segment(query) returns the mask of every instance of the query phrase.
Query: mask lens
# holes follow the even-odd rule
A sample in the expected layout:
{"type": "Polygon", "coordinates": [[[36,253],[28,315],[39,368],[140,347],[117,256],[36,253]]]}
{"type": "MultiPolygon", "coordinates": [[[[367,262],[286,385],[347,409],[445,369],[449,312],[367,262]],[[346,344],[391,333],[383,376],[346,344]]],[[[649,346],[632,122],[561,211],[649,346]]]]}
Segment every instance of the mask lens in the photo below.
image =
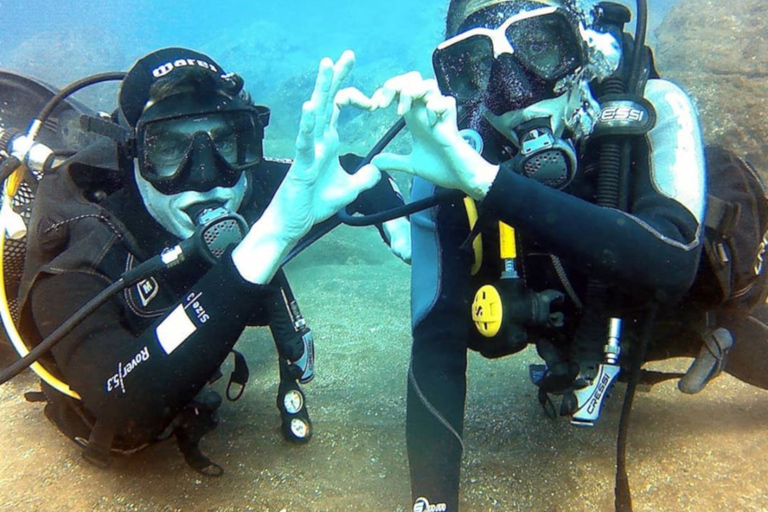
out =
{"type": "Polygon", "coordinates": [[[189,156],[196,136],[201,134],[209,139],[216,153],[225,161],[236,170],[258,163],[262,155],[263,128],[255,111],[245,110],[234,110],[172,117],[149,121],[138,129],[138,144],[140,167],[143,176],[150,182],[165,182],[175,179],[189,156]]]}
{"type": "Polygon", "coordinates": [[[433,63],[438,83],[442,91],[453,96],[460,102],[466,102],[476,99],[483,94],[487,87],[494,59],[492,41],[488,36],[476,35],[438,50],[433,53],[433,63]]]}
{"type": "Polygon", "coordinates": [[[229,163],[238,168],[255,164],[261,160],[262,152],[263,128],[255,112],[245,111],[232,112],[225,120],[228,124],[227,128],[222,131],[221,136],[213,139],[214,144],[219,152],[229,163]]]}
{"type": "Polygon", "coordinates": [[[551,81],[558,80],[574,70],[582,63],[579,43],[568,21],[561,14],[553,13],[547,15],[524,19],[509,25],[505,34],[515,51],[515,57],[523,65],[541,78],[551,81]]]}
{"type": "Polygon", "coordinates": [[[190,146],[191,140],[187,134],[170,131],[160,123],[152,123],[147,126],[143,138],[143,155],[144,167],[151,170],[151,174],[159,178],[169,178],[174,175],[190,146]]]}

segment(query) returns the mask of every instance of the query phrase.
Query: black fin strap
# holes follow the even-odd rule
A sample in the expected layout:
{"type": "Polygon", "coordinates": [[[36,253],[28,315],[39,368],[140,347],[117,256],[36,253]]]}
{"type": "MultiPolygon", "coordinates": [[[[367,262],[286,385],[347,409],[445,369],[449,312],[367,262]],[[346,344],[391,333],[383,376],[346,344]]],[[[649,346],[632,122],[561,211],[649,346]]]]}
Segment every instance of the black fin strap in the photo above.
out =
{"type": "Polygon", "coordinates": [[[113,428],[105,426],[101,421],[97,420],[92,428],[86,448],[84,449],[83,456],[87,461],[102,469],[109,467],[111,460],[110,454],[115,432],[113,428]]]}
{"type": "Polygon", "coordinates": [[[238,400],[242,396],[249,377],[249,371],[246,360],[242,353],[235,350],[230,351],[234,354],[234,368],[230,375],[229,381],[227,385],[226,392],[227,399],[233,402],[238,400]],[[233,385],[241,386],[235,395],[232,391],[233,385]]]}

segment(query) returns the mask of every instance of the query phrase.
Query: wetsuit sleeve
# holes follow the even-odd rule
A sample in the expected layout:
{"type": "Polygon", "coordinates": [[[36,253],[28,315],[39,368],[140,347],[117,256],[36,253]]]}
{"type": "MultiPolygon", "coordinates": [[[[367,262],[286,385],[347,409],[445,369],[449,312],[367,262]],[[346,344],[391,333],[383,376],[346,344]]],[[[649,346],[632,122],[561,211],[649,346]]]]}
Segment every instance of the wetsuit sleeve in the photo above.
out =
{"type": "Polygon", "coordinates": [[[615,284],[629,288],[629,292],[652,292],[661,300],[680,296],[691,285],[696,274],[701,247],[700,237],[706,194],[706,176],[702,135],[695,107],[686,93],[673,83],[655,78],[647,82],[644,95],[656,112],[656,122],[647,134],[634,145],[630,175],[628,212],[601,207],[516,174],[506,166],[502,167],[484,202],[504,220],[534,236],[549,250],[572,264],[615,284]]]}
{"type": "Polygon", "coordinates": [[[522,176],[503,166],[483,203],[485,207],[495,211],[499,218],[520,230],[535,237],[542,247],[588,273],[594,273],[616,284],[630,287],[647,292],[656,291],[661,293],[661,299],[675,297],[685,292],[692,282],[697,268],[700,251],[698,222],[682,205],[655,192],[648,180],[638,180],[630,213],[599,206],[522,176]]]}
{"type": "MultiPolygon", "coordinates": [[[[81,395],[86,408],[102,421],[122,435],[141,440],[153,439],[185,404],[190,401],[219,367],[242,332],[256,303],[267,293],[265,288],[244,281],[236,271],[229,252],[163,316],[142,333],[135,336],[125,322],[119,301],[114,298],[97,310],[62,340],[53,350],[57,365],[70,386],[81,395]]],[[[46,278],[37,283],[32,293],[32,313],[41,335],[46,336],[109,284],[103,277],[85,273],[68,273],[46,278]]]]}

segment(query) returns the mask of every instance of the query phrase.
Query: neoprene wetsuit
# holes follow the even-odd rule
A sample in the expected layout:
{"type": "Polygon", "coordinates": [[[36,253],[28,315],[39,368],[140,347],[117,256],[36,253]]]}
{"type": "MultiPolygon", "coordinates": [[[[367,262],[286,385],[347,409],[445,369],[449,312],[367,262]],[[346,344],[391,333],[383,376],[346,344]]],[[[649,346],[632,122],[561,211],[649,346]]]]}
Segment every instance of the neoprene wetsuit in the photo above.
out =
{"type": "MultiPolygon", "coordinates": [[[[589,146],[581,157],[576,181],[561,192],[518,174],[505,163],[480,206],[480,219],[501,220],[517,229],[522,248],[522,272],[527,285],[535,290],[554,289],[564,292],[565,326],[528,335],[548,357],[566,351],[580,315],[553,264],[553,256],[559,259],[577,296],[585,297],[588,278],[594,275],[609,286],[608,290],[626,306],[652,299],[672,302],[686,292],[696,273],[700,253],[699,236],[705,196],[705,175],[701,137],[693,106],[683,91],[663,80],[650,80],[644,95],[655,107],[659,120],[633,154],[628,213],[595,205],[595,177],[587,164],[595,157],[589,146]],[[542,343],[559,350],[542,350],[542,343]]],[[[412,215],[412,303],[413,345],[408,380],[407,415],[407,442],[413,497],[437,506],[445,504],[447,512],[457,512],[459,504],[459,482],[466,389],[467,349],[471,346],[475,331],[469,310],[477,287],[499,277],[498,252],[488,251],[495,260],[488,263],[492,274],[469,275],[474,256],[466,243],[470,230],[464,204],[459,201],[412,215]]],[[[434,194],[434,186],[418,179],[414,184],[414,200],[434,194]]],[[[483,233],[484,243],[494,239],[493,221],[483,233]]]]}
{"type": "MultiPolygon", "coordinates": [[[[122,446],[134,447],[154,440],[214,375],[247,325],[267,325],[271,322],[265,302],[281,290],[274,286],[258,286],[244,280],[233,265],[230,248],[210,269],[201,262],[189,261],[130,287],[99,308],[55,346],[52,352],[58,371],[71,388],[81,395],[85,415],[114,430],[122,446]]],[[[131,267],[178,242],[150,217],[134,189],[126,185],[96,204],[85,199],[82,182],[117,171],[110,148],[90,148],[76,162],[47,176],[40,184],[30,225],[26,268],[21,288],[22,324],[29,340],[46,336],[131,267]]],[[[240,212],[250,224],[259,217],[288,170],[290,162],[265,160],[252,174],[250,188],[240,212]]],[[[385,178],[352,206],[368,213],[401,205],[402,199],[385,178]]],[[[78,436],[59,413],[53,418],[70,437],[78,436]]],[[[341,160],[349,168],[360,159],[349,155],[341,160]]]]}

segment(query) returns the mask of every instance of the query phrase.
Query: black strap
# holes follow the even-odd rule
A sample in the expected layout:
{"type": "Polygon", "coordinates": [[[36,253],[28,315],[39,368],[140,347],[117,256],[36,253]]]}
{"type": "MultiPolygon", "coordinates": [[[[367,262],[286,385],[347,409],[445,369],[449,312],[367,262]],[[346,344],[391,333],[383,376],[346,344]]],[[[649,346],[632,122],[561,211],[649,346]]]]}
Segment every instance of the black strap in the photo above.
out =
{"type": "Polygon", "coordinates": [[[548,393],[542,388],[538,388],[538,400],[540,405],[541,405],[545,415],[551,420],[557,420],[557,413],[554,404],[551,399],[548,393]]]}
{"type": "Polygon", "coordinates": [[[40,391],[32,391],[24,393],[24,397],[26,401],[32,403],[47,402],[48,400],[44,392],[40,391]]]}
{"type": "Polygon", "coordinates": [[[199,473],[205,476],[215,477],[219,477],[224,474],[224,469],[219,465],[213,462],[206,456],[203,453],[199,447],[199,439],[188,439],[177,434],[177,443],[179,448],[183,455],[185,460],[189,466],[199,473]]]}
{"type": "Polygon", "coordinates": [[[88,443],[83,452],[83,457],[89,462],[102,469],[109,467],[111,460],[110,454],[115,432],[113,428],[105,426],[101,421],[97,420],[92,428],[88,443]]]}
{"type": "Polygon", "coordinates": [[[206,388],[178,415],[173,433],[176,437],[178,446],[189,466],[196,471],[204,476],[217,477],[221,476],[224,472],[223,468],[206,457],[199,447],[199,443],[203,436],[214,429],[218,423],[218,418],[216,412],[221,403],[221,397],[210,388],[206,388]]]}
{"type": "Polygon", "coordinates": [[[707,207],[705,217],[705,225],[722,237],[727,236],[738,221],[740,216],[740,205],[736,203],[723,200],[710,194],[707,197],[707,207]]]}
{"type": "Polygon", "coordinates": [[[230,375],[229,381],[227,385],[226,392],[227,399],[231,401],[237,401],[242,396],[249,377],[249,371],[246,360],[242,353],[235,350],[230,351],[234,354],[234,368],[230,375]],[[232,396],[232,390],[233,384],[240,386],[240,387],[236,395],[232,396]]]}

